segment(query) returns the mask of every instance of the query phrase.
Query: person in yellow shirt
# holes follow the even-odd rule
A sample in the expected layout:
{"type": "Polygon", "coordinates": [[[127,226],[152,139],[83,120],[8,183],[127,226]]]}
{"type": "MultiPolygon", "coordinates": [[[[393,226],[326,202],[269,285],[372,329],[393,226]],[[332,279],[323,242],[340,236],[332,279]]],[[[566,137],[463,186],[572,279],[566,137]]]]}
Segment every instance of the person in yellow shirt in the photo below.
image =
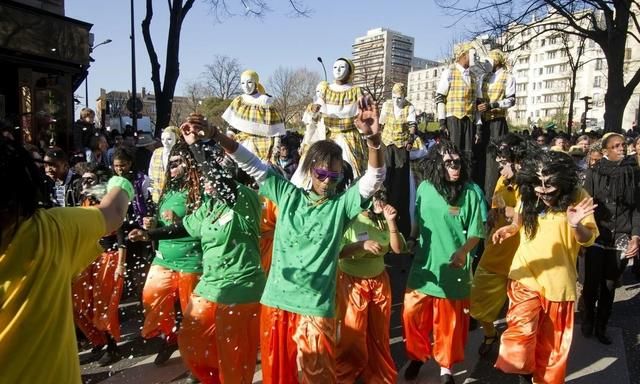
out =
{"type": "Polygon", "coordinates": [[[109,180],[108,191],[100,205],[88,208],[71,207],[46,209],[41,207],[47,195],[41,193],[43,181],[31,155],[17,143],[5,138],[0,138],[0,178],[11,183],[11,187],[0,188],[0,358],[2,364],[1,382],[9,383],[81,383],[80,371],[72,311],[71,280],[103,251],[98,242],[101,237],[115,230],[122,224],[133,190],[131,183],[119,176],[109,180]]]}
{"type": "Polygon", "coordinates": [[[520,375],[520,382],[550,383],[564,383],[567,359],[572,337],[577,274],[576,267],[577,256],[581,246],[590,246],[598,235],[598,231],[593,214],[595,207],[593,200],[579,185],[576,165],[566,153],[537,151],[525,160],[516,178],[521,198],[516,207],[513,223],[497,230],[492,237],[494,243],[501,243],[518,233],[520,242],[510,269],[508,295],[510,302],[507,317],[508,328],[502,335],[499,355],[495,366],[504,372],[520,375]]]}
{"type": "MultiPolygon", "coordinates": [[[[479,348],[479,353],[482,357],[488,354],[499,339],[499,335],[493,323],[498,317],[507,298],[508,276],[510,266],[519,243],[519,238],[515,236],[506,240],[501,244],[494,244],[489,241],[485,243],[485,247],[472,281],[470,300],[470,315],[481,323],[484,334],[484,339],[479,348]]],[[[491,199],[491,209],[487,223],[489,237],[496,230],[512,222],[518,197],[518,193],[515,177],[517,169],[520,165],[525,148],[520,137],[514,134],[508,134],[499,138],[492,145],[489,151],[495,154],[495,160],[498,164],[500,176],[496,183],[495,190],[491,199]]]]}

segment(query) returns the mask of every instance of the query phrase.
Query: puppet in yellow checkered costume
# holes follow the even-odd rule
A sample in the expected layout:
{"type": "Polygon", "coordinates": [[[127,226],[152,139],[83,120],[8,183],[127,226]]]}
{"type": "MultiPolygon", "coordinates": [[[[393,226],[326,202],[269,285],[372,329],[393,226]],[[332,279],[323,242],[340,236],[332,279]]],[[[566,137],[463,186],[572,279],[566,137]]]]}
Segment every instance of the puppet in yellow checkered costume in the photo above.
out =
{"type": "Polygon", "coordinates": [[[487,153],[486,149],[489,143],[508,133],[508,128],[506,118],[507,110],[515,104],[516,85],[514,78],[507,72],[505,56],[502,51],[496,49],[489,52],[487,60],[490,70],[478,83],[478,94],[481,100],[477,107],[478,111],[482,114],[482,128],[479,137],[480,142],[475,153],[478,164],[477,170],[484,173],[484,185],[480,184],[488,197],[495,188],[499,173],[492,154],[487,153]]]}
{"type": "Polygon", "coordinates": [[[385,127],[382,134],[382,141],[385,147],[385,162],[387,169],[385,187],[388,194],[388,202],[398,210],[398,228],[406,236],[410,236],[410,209],[411,203],[409,198],[410,194],[410,166],[409,151],[411,147],[416,127],[416,114],[414,106],[406,100],[406,86],[402,83],[395,83],[392,89],[392,98],[384,103],[381,110],[379,123],[385,127]]]}
{"type": "Polygon", "coordinates": [[[240,132],[235,136],[237,141],[257,156],[264,161],[270,161],[276,144],[276,138],[285,134],[285,129],[282,117],[272,105],[272,98],[266,94],[264,87],[260,84],[258,74],[252,70],[246,70],[241,75],[241,86],[243,94],[235,98],[221,117],[230,125],[240,132]]]}
{"type": "Polygon", "coordinates": [[[469,44],[464,43],[456,46],[454,52],[455,63],[442,72],[436,91],[436,97],[437,113],[440,124],[441,131],[447,134],[456,147],[466,156],[471,159],[476,130],[475,125],[482,124],[476,112],[477,82],[474,75],[470,70],[473,55],[469,54],[474,48],[469,44]]]}
{"type": "Polygon", "coordinates": [[[367,163],[367,151],[364,141],[354,123],[357,112],[357,101],[363,95],[360,88],[352,84],[355,68],[351,60],[341,58],[335,61],[333,68],[334,83],[326,86],[321,91],[317,101],[327,132],[327,138],[336,142],[343,149],[343,157],[350,165],[356,178],[363,174],[367,163]]]}

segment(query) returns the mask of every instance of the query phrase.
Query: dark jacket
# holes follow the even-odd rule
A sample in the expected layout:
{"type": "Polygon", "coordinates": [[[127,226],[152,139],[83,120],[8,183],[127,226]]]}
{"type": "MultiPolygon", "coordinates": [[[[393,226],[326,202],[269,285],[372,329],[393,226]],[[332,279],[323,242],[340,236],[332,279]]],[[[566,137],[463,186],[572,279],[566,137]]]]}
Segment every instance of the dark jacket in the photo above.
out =
{"type": "Polygon", "coordinates": [[[77,120],[73,126],[73,151],[76,153],[82,153],[84,156],[85,150],[89,148],[90,141],[92,137],[96,135],[96,129],[94,125],[81,120],[77,120]]]}
{"type": "Polygon", "coordinates": [[[617,235],[621,234],[636,235],[640,236],[640,169],[634,156],[627,156],[619,163],[613,162],[603,158],[594,167],[587,170],[584,187],[594,199],[594,203],[598,205],[595,211],[595,218],[600,234],[596,241],[599,245],[612,246],[617,235]]]}

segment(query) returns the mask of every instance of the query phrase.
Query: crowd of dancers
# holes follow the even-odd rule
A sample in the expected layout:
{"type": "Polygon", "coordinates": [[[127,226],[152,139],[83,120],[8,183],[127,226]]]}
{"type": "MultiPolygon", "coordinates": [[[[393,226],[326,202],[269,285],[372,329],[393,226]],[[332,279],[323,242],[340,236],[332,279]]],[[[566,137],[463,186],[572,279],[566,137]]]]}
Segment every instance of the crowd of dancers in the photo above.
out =
{"type": "MultiPolygon", "coordinates": [[[[6,362],[8,382],[42,382],[42,376],[57,382],[78,382],[80,378],[73,324],[89,340],[100,365],[111,365],[121,358],[118,346],[121,335],[118,307],[126,285],[141,299],[144,315],[141,337],[162,339],[155,364],[164,364],[177,348],[195,383],[252,383],[258,354],[264,383],[397,383],[398,373],[390,347],[391,281],[385,269],[384,255],[413,254],[402,307],[403,342],[410,362],[402,375],[412,381],[429,358],[439,365],[441,383],[454,383],[453,367],[464,360],[471,318],[478,320],[485,335],[478,352],[482,357],[500,346],[495,367],[528,383],[563,383],[572,339],[580,253],[585,263],[581,332],[605,344],[612,343],[606,333],[614,292],[624,268],[637,255],[640,236],[638,161],[634,155],[625,156],[626,137],[610,133],[598,140],[582,135],[570,149],[558,139],[550,147],[541,131],[530,135],[508,133],[505,116],[515,97],[500,51],[489,54],[490,71],[481,80],[469,75],[469,46],[456,49],[456,64],[442,75],[437,97],[441,131],[433,136],[417,130],[416,111],[406,99],[406,86],[395,84],[391,99],[379,105],[352,82],[355,67],[349,59],[338,59],[333,66],[334,83],[321,82],[303,118],[307,128],[293,167],[281,117],[254,70],[241,74],[242,91],[221,117],[229,124],[229,131],[210,125],[203,116],[192,113],[180,127],[167,127],[162,134],[162,147],[143,155],[144,170],[137,166],[140,156],[123,143],[107,151],[105,136],[94,135],[85,160],[70,170],[68,157],[61,149],[49,149],[42,160],[8,137],[0,139],[1,177],[17,187],[0,189],[2,312],[0,319],[0,361],[6,362]],[[502,333],[494,326],[507,302],[507,327],[502,333]],[[34,361],[45,361],[38,370],[29,365],[34,361]],[[49,201],[66,208],[45,208],[49,201]]],[[[138,137],[140,149],[148,144],[138,137]]]]}

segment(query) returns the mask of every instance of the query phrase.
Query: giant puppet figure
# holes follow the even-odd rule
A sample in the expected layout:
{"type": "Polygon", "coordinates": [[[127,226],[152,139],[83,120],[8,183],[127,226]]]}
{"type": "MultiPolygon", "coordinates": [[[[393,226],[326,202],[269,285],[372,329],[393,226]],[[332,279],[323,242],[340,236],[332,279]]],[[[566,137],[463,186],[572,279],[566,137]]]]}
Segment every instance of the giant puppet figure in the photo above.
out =
{"type": "Polygon", "coordinates": [[[272,97],[268,95],[259,80],[258,74],[252,70],[246,70],[241,75],[241,86],[243,94],[235,98],[221,117],[231,126],[241,132],[235,135],[236,140],[257,156],[264,161],[270,161],[276,144],[276,138],[285,134],[285,129],[282,117],[272,105],[272,97]]]}
{"type": "Polygon", "coordinates": [[[352,84],[355,68],[354,64],[350,60],[343,58],[338,58],[333,66],[334,83],[328,85],[321,91],[317,100],[327,132],[327,138],[337,143],[343,149],[343,158],[351,167],[356,178],[363,174],[367,163],[367,152],[364,141],[355,125],[355,120],[358,110],[357,100],[362,96],[361,88],[352,84]]]}

